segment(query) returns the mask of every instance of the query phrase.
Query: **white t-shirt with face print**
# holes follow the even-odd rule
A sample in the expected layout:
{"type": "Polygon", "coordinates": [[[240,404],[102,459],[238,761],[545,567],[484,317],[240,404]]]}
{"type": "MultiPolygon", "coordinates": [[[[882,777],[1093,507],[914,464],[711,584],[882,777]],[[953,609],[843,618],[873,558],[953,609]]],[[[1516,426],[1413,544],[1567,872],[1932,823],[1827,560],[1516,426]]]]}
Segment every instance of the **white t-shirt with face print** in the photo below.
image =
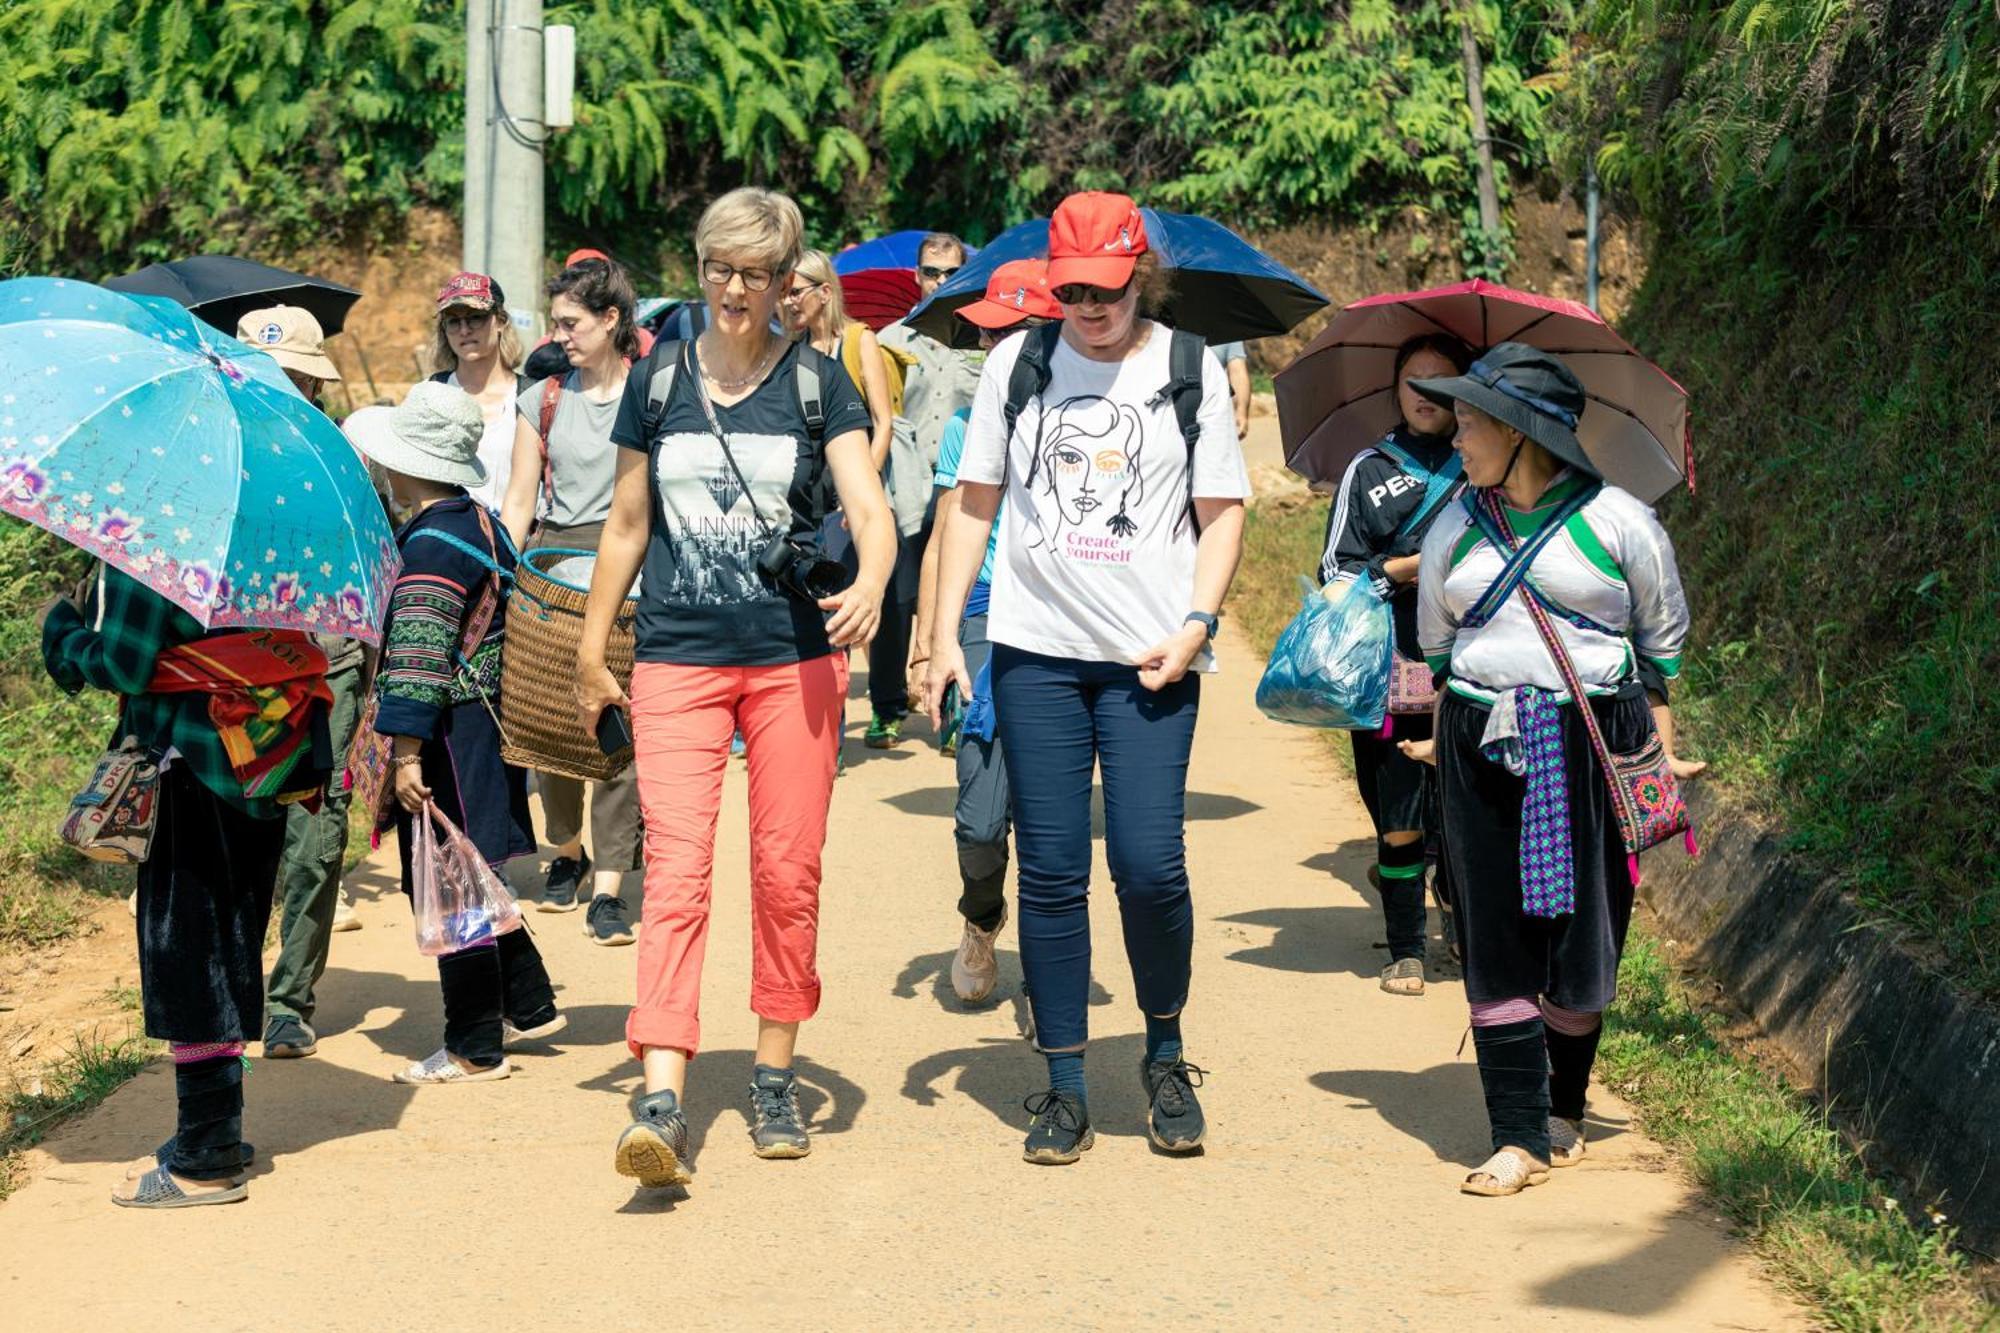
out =
{"type": "MultiPolygon", "coordinates": [[[[1192,605],[1197,534],[1188,511],[1190,465],[1196,498],[1247,499],[1250,487],[1236,433],[1227,376],[1212,354],[1205,358],[1198,445],[1191,461],[1171,402],[1162,391],[1169,382],[1171,330],[1154,322],[1144,345],[1122,362],[1095,362],[1058,340],[1046,391],[1021,411],[1011,440],[1005,439],[1004,403],[1025,335],[1010,336],[989,354],[975,398],[958,475],[960,481],[1006,485],[988,626],[990,640],[1051,657],[1130,663],[1181,628],[1192,605]]],[[[1198,670],[1215,670],[1212,654],[1204,652],[1195,664],[1198,670]]]]}

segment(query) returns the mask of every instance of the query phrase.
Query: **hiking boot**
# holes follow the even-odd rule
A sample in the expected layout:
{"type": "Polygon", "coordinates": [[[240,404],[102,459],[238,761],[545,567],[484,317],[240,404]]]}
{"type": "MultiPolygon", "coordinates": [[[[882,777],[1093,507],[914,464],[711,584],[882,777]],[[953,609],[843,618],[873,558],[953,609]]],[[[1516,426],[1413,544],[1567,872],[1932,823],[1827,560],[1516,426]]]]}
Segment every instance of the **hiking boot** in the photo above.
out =
{"type": "Polygon", "coordinates": [[[579,858],[557,857],[550,864],[538,910],[550,913],[565,913],[575,910],[578,905],[578,896],[584,877],[590,873],[591,861],[586,850],[579,858]]]}
{"type": "Polygon", "coordinates": [[[794,1072],[757,1064],[750,1089],[752,1150],[761,1158],[774,1159],[802,1158],[809,1154],[811,1146],[799,1106],[796,1077],[794,1072]]]}
{"type": "Polygon", "coordinates": [[[618,1174],[637,1179],[642,1186],[653,1187],[685,1185],[692,1179],[693,1171],[687,1121],[674,1092],[664,1091],[644,1096],[637,1103],[634,1120],[620,1136],[615,1149],[614,1166],[618,1174]]]}
{"type": "Polygon", "coordinates": [[[344,888],[338,891],[336,906],[331,923],[331,932],[340,933],[361,929],[362,925],[357,916],[350,898],[344,888]]]}
{"type": "Polygon", "coordinates": [[[1034,1118],[1024,1143],[1023,1159],[1033,1164],[1060,1165],[1071,1164],[1094,1145],[1094,1131],[1089,1124],[1085,1100],[1078,1094],[1051,1089],[1024,1100],[1023,1106],[1034,1118]]]}
{"type": "Polygon", "coordinates": [[[968,1003],[981,1003],[991,995],[997,983],[997,961],[995,955],[995,944],[998,934],[1007,923],[1004,905],[1001,919],[990,931],[981,929],[970,921],[965,922],[961,942],[951,964],[951,982],[954,992],[961,1001],[968,1003]]]}
{"type": "Polygon", "coordinates": [[[1171,1153],[1190,1152],[1200,1147],[1205,1133],[1205,1119],[1193,1089],[1201,1083],[1206,1071],[1179,1059],[1142,1064],[1142,1075],[1150,1101],[1149,1136],[1156,1147],[1171,1153]]]}
{"type": "Polygon", "coordinates": [[[596,895],[591,901],[584,922],[584,933],[593,943],[603,946],[620,946],[634,943],[635,936],[628,917],[628,908],[621,898],[615,895],[596,895]]]}
{"type": "Polygon", "coordinates": [[[316,1034],[304,1021],[294,1016],[283,1014],[273,1014],[267,1024],[262,1041],[264,1058],[271,1059],[303,1058],[316,1053],[316,1034]]]}
{"type": "Polygon", "coordinates": [[[901,719],[886,717],[878,713],[873,716],[869,725],[864,734],[864,743],[868,748],[885,750],[894,748],[900,740],[900,731],[901,719]]]}

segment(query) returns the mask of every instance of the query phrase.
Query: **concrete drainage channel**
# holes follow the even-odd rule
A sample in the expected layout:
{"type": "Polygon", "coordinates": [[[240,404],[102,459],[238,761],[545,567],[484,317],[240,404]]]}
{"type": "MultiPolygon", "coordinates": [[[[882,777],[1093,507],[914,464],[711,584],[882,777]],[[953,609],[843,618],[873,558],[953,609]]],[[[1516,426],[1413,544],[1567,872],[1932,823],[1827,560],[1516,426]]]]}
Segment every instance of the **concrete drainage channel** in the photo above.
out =
{"type": "Polygon", "coordinates": [[[1706,852],[1699,862],[1669,852],[1649,855],[1641,894],[1649,907],[1786,1056],[1796,1075],[1828,1101],[1838,1121],[1866,1142],[1869,1155],[1947,1201],[1941,1205],[1971,1247],[1990,1254],[2000,1250],[2000,1016],[1957,993],[1894,946],[1891,931],[1875,925],[1838,891],[1798,871],[1775,840],[1718,813],[1715,802],[1698,789],[1689,794],[1706,852]]]}

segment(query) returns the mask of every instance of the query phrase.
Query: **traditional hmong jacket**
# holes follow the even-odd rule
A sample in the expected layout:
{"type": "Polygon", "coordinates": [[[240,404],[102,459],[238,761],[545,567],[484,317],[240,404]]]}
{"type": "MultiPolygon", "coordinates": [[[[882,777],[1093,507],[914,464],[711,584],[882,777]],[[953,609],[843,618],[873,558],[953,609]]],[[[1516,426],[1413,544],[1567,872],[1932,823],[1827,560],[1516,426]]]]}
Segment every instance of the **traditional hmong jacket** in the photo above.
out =
{"type": "MultiPolygon", "coordinates": [[[[1691,621],[1670,538],[1647,505],[1616,487],[1605,485],[1537,555],[1529,576],[1533,584],[1570,613],[1550,617],[1588,693],[1609,693],[1634,676],[1670,680],[1677,676],[1691,621]]],[[[1567,698],[1563,680],[1519,593],[1508,598],[1485,625],[1467,626],[1464,618],[1502,571],[1505,557],[1483,538],[1463,505],[1453,501],[1437,517],[1423,545],[1418,585],[1418,637],[1432,671],[1449,674],[1449,688],[1462,695],[1491,703],[1500,693],[1527,684],[1567,698]]],[[[1528,537],[1588,480],[1567,472],[1550,485],[1533,511],[1506,511],[1517,537],[1528,537]]]]}
{"type": "Polygon", "coordinates": [[[455,705],[483,701],[498,706],[506,604],[503,594],[487,631],[465,664],[457,653],[480,586],[495,576],[492,563],[511,573],[515,557],[496,527],[490,542],[470,498],[459,497],[432,505],[397,533],[404,566],[391,597],[376,688],[378,693],[377,732],[430,739],[437,734],[442,713],[455,705]],[[458,543],[417,535],[427,530],[447,536],[458,543]]]}

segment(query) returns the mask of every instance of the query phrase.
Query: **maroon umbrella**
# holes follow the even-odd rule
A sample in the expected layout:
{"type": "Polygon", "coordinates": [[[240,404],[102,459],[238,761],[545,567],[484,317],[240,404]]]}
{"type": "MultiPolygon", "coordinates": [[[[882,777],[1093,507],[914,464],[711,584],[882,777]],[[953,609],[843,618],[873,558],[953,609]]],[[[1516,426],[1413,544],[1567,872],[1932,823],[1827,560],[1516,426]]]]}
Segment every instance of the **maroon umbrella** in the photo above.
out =
{"type": "Polygon", "coordinates": [[[913,271],[897,269],[869,269],[838,275],[847,314],[878,332],[908,315],[922,297],[913,271]]]}
{"type": "Polygon", "coordinates": [[[1377,441],[1401,420],[1393,380],[1394,353],[1409,339],[1427,333],[1451,333],[1479,351],[1505,341],[1521,342],[1561,356],[1585,387],[1587,406],[1576,433],[1593,462],[1608,480],[1651,504],[1684,480],[1693,489],[1693,456],[1686,391],[1583,305],[1476,280],[1433,289],[1376,296],[1349,304],[1274,381],[1288,467],[1320,487],[1336,485],[1354,455],[1377,441]]]}

